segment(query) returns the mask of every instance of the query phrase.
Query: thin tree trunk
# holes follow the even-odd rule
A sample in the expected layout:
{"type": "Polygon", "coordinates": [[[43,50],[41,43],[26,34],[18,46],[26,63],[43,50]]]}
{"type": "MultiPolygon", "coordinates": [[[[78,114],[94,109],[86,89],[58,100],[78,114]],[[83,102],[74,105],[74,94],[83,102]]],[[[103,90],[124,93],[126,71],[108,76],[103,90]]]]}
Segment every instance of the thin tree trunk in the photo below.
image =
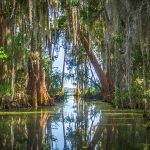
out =
{"type": "MultiPolygon", "coordinates": [[[[48,19],[48,33],[49,31],[48,38],[48,46],[49,56],[51,63],[49,64],[48,77],[48,83],[47,84],[48,92],[50,92],[51,88],[50,90],[51,86],[51,79],[52,65],[52,48],[51,37],[50,24],[50,19],[49,17],[48,19]]],[[[49,15],[48,13],[48,18],[49,16],[49,15]]]]}
{"type": "Polygon", "coordinates": [[[64,54],[63,69],[62,74],[62,78],[61,91],[65,92],[64,91],[64,81],[65,69],[66,57],[66,50],[64,54]]]}
{"type": "Polygon", "coordinates": [[[131,92],[132,76],[132,57],[131,59],[132,55],[131,57],[132,53],[131,55],[132,49],[132,41],[131,30],[129,18],[127,18],[126,23],[126,40],[125,44],[126,50],[126,83],[128,90],[129,99],[130,103],[130,107],[132,107],[132,101],[131,92]]]}
{"type": "MultiPolygon", "coordinates": [[[[12,14],[13,20],[12,18],[12,23],[10,28],[12,29],[11,40],[11,45],[10,46],[12,47],[11,52],[12,50],[11,63],[11,99],[13,100],[15,92],[15,63],[14,56],[15,56],[14,53],[15,55],[14,50],[14,36],[15,32],[14,34],[15,30],[15,24],[14,26],[15,21],[15,19],[12,14]]],[[[12,13],[15,13],[15,9],[14,7],[14,12],[12,13]]]]}
{"type": "MultiPolygon", "coordinates": [[[[48,30],[47,37],[47,44],[48,50],[50,61],[48,69],[48,73],[47,84],[47,91],[50,92],[51,90],[51,80],[52,66],[52,42],[51,27],[51,20],[49,14],[49,6],[47,9],[47,17],[46,15],[47,19],[47,26],[48,30]]],[[[50,4],[49,0],[47,3],[48,7],[50,4]]]]}
{"type": "MultiPolygon", "coordinates": [[[[15,85],[15,71],[14,58],[14,51],[13,53],[11,63],[12,67],[11,72],[11,97],[12,101],[14,97],[14,93],[15,89],[14,91],[15,85]]],[[[13,51],[13,50],[12,49],[12,51],[13,51]]]]}
{"type": "Polygon", "coordinates": [[[75,93],[78,97],[81,93],[80,88],[80,86],[79,81],[80,83],[79,78],[79,68],[78,61],[77,57],[75,58],[76,62],[76,66],[77,80],[77,85],[75,93]]]}
{"type": "Polygon", "coordinates": [[[0,14],[0,47],[4,46],[3,45],[3,18],[4,20],[3,15],[0,14]]]}
{"type": "MultiPolygon", "coordinates": [[[[87,57],[86,58],[84,62],[85,73],[84,78],[85,78],[84,81],[84,92],[87,92],[86,91],[86,90],[88,87],[89,78],[88,77],[89,72],[88,63],[89,61],[87,57]]],[[[84,94],[85,94],[86,93],[84,93],[84,94]]]]}

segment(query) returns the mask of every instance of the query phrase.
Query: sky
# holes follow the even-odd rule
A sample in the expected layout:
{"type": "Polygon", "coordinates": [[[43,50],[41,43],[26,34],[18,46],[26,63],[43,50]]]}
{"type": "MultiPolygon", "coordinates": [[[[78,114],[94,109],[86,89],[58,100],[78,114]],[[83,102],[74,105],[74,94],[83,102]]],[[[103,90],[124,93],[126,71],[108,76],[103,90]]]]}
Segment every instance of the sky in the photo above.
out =
{"type": "MultiPolygon", "coordinates": [[[[55,67],[59,68],[57,69],[62,72],[63,68],[64,54],[64,49],[62,45],[59,50],[59,52],[57,52],[57,55],[55,51],[54,54],[55,55],[59,56],[58,57],[54,62],[53,65],[53,69],[55,67]]],[[[65,80],[64,83],[64,87],[72,88],[76,88],[75,87],[71,82],[71,80],[65,80]]],[[[93,74],[94,74],[95,79],[99,79],[98,78],[94,69],[92,65],[91,64],[93,74]]],[[[67,63],[65,66],[65,73],[69,73],[69,71],[67,69],[67,63]]],[[[89,76],[92,77],[91,71],[90,73],[89,71],[89,76]]]]}
{"type": "MultiPolygon", "coordinates": [[[[57,60],[54,61],[53,66],[53,67],[57,67],[59,71],[60,70],[62,73],[63,67],[64,53],[64,49],[61,47],[60,46],[60,51],[58,52],[58,56],[57,60]]],[[[67,81],[69,80],[65,80],[64,85],[64,87],[72,88],[76,88],[75,87],[71,82],[71,80],[67,81]]],[[[65,69],[65,73],[68,73],[67,66],[66,64],[65,69]]],[[[55,54],[56,56],[56,53],[55,54]]]]}

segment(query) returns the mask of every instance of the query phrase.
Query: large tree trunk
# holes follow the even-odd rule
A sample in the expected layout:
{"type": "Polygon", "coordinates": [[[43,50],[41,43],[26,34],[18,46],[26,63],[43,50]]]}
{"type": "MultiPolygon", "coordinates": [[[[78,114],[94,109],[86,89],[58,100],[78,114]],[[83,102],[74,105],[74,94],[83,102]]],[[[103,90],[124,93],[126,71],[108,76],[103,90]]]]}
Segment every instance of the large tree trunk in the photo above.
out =
{"type": "Polygon", "coordinates": [[[37,21],[37,13],[36,4],[35,0],[29,0],[29,17],[30,23],[31,39],[31,51],[28,63],[28,76],[29,74],[28,87],[29,102],[32,106],[36,107],[38,106],[37,101],[37,90],[38,78],[39,74],[38,76],[39,60],[39,53],[37,51],[37,23],[36,25],[37,21]]]}
{"type": "Polygon", "coordinates": [[[32,55],[36,55],[34,54],[31,55],[28,65],[29,75],[28,89],[29,99],[31,101],[29,101],[32,106],[37,107],[39,105],[51,105],[52,103],[52,99],[49,94],[47,90],[47,88],[45,82],[45,74],[43,66],[42,59],[39,60],[37,57],[37,59],[33,58],[36,56],[32,56],[32,55]]]}
{"type": "Polygon", "coordinates": [[[131,30],[129,18],[127,18],[126,23],[126,40],[125,44],[126,50],[126,83],[128,90],[129,99],[130,103],[130,107],[132,107],[132,102],[131,91],[132,77],[133,73],[132,68],[132,39],[131,30]]]}
{"type": "Polygon", "coordinates": [[[106,34],[105,32],[106,36],[105,34],[106,38],[105,36],[106,51],[106,68],[107,72],[106,75],[109,86],[109,89],[111,93],[114,92],[114,84],[112,80],[112,76],[111,63],[111,51],[110,53],[111,45],[111,41],[110,43],[111,39],[111,25],[109,20],[107,18],[109,17],[105,17],[106,19],[106,34]]]}
{"type": "Polygon", "coordinates": [[[29,58],[28,67],[28,76],[29,74],[28,88],[29,102],[32,106],[37,107],[37,91],[38,75],[38,68],[36,60],[35,60],[31,57],[29,58]]]}
{"type": "Polygon", "coordinates": [[[29,16],[31,27],[31,51],[28,65],[29,77],[28,87],[29,101],[32,106],[36,107],[39,105],[45,105],[52,104],[52,100],[49,95],[45,82],[45,75],[43,67],[42,58],[42,53],[41,49],[38,48],[41,47],[41,42],[40,44],[41,39],[40,38],[38,39],[40,32],[39,22],[39,18],[37,12],[37,5],[38,7],[36,0],[29,0],[30,7],[29,12],[29,16]]]}
{"type": "Polygon", "coordinates": [[[92,64],[99,79],[101,83],[102,87],[102,96],[103,94],[104,98],[109,99],[111,96],[112,98],[112,90],[109,89],[112,87],[109,87],[108,79],[107,79],[106,75],[103,71],[96,57],[93,53],[88,41],[88,39],[80,29],[79,32],[79,33],[82,44],[83,45],[88,56],[92,64]]]}
{"type": "Polygon", "coordinates": [[[39,74],[38,89],[38,104],[41,105],[49,105],[50,104],[51,105],[52,104],[52,100],[48,92],[45,82],[45,72],[43,67],[42,58],[40,59],[39,70],[39,74]]]}

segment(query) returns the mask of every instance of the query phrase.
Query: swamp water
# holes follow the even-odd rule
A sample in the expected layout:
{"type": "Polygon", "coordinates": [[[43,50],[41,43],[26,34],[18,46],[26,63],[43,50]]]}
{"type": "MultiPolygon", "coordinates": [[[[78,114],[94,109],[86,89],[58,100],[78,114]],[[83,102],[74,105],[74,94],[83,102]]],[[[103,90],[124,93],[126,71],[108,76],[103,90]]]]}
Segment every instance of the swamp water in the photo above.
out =
{"type": "Polygon", "coordinates": [[[84,101],[74,97],[70,95],[64,103],[59,103],[52,107],[48,108],[43,108],[36,110],[27,110],[0,112],[0,150],[66,150],[82,150],[86,149],[91,150],[128,150],[133,149],[150,150],[150,134],[146,130],[144,126],[144,121],[142,117],[142,111],[136,110],[116,110],[110,105],[106,103],[99,101],[84,101]]]}

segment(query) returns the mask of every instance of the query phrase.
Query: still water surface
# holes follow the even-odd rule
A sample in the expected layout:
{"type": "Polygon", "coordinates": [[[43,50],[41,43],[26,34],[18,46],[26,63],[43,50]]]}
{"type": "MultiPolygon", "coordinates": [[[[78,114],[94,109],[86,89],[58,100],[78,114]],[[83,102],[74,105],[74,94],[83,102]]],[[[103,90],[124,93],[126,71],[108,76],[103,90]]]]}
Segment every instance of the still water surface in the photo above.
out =
{"type": "Polygon", "coordinates": [[[48,108],[43,108],[36,110],[25,110],[6,112],[0,112],[0,150],[88,150],[135,150],[150,150],[150,134],[146,130],[144,126],[144,121],[142,117],[142,111],[134,110],[116,110],[110,105],[106,103],[99,101],[86,101],[70,96],[64,103],[60,103],[55,106],[48,108]]]}

